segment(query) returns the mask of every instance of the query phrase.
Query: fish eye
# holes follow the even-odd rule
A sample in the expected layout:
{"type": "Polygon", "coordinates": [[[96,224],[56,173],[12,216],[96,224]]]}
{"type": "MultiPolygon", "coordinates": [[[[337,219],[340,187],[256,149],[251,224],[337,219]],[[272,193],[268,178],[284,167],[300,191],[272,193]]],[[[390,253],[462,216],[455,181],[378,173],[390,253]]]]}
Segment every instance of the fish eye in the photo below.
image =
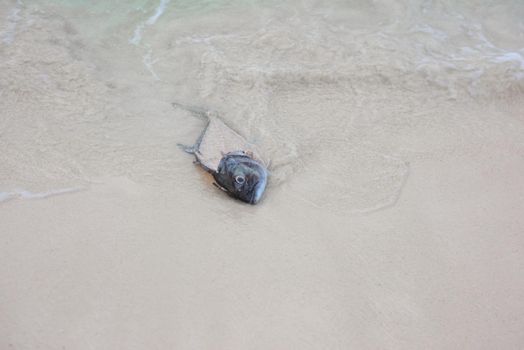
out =
{"type": "Polygon", "coordinates": [[[243,184],[245,182],[245,178],[243,176],[239,175],[235,177],[235,182],[238,184],[243,184]]]}

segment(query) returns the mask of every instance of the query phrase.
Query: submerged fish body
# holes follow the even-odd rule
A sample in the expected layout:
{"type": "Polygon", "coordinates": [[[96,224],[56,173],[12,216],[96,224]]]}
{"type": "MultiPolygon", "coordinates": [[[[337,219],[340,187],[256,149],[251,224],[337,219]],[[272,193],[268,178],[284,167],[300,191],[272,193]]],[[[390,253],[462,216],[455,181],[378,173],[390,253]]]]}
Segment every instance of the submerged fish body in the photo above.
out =
{"type": "Polygon", "coordinates": [[[267,169],[255,145],[250,143],[228,126],[214,113],[197,108],[185,106],[174,102],[173,105],[189,111],[200,116],[204,116],[208,121],[207,125],[196,142],[193,146],[182,146],[185,151],[194,155],[197,163],[207,171],[212,174],[218,187],[233,197],[247,203],[254,204],[259,202],[266,188],[268,176],[267,169]]]}

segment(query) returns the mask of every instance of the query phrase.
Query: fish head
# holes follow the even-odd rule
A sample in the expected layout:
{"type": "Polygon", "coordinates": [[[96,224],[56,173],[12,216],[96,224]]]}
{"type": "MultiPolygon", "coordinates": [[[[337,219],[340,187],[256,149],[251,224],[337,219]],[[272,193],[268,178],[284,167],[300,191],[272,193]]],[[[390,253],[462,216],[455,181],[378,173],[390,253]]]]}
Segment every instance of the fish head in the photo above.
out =
{"type": "Polygon", "coordinates": [[[218,185],[228,192],[232,196],[246,203],[255,204],[259,202],[266,188],[268,174],[264,165],[243,152],[232,152],[224,155],[219,164],[217,171],[213,174],[214,178],[218,185]]]}

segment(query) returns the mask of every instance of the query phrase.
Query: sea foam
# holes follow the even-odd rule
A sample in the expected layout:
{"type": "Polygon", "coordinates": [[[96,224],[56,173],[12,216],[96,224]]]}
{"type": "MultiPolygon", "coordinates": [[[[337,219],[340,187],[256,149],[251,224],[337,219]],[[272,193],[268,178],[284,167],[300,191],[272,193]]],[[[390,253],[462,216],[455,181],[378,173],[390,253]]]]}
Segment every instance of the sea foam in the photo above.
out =
{"type": "Polygon", "coordinates": [[[0,203],[13,199],[17,198],[22,199],[43,199],[54,196],[70,193],[78,192],[86,189],[82,187],[70,187],[72,188],[67,188],[52,190],[41,192],[33,192],[22,189],[17,189],[10,191],[4,192],[0,192],[0,203]]]}
{"type": "Polygon", "coordinates": [[[145,21],[142,22],[135,28],[133,36],[129,41],[132,44],[138,46],[142,39],[142,32],[146,26],[150,26],[156,23],[156,22],[161,16],[164,12],[170,0],[161,0],[159,4],[155,10],[155,13],[145,21]]]}

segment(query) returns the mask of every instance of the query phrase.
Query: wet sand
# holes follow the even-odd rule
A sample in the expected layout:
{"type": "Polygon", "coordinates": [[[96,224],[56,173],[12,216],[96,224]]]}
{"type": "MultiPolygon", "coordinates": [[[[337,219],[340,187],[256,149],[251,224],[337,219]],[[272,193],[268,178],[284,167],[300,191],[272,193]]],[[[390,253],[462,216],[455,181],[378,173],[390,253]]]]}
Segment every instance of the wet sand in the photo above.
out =
{"type": "Polygon", "coordinates": [[[517,185],[524,168],[523,157],[510,148],[492,147],[491,151],[475,157],[458,155],[442,160],[428,160],[412,163],[410,177],[398,202],[387,210],[351,218],[324,212],[299,202],[282,190],[270,191],[264,203],[254,208],[228,201],[217,194],[196,195],[184,190],[161,194],[124,178],[111,179],[84,192],[41,200],[12,202],[2,207],[2,330],[5,348],[57,347],[88,349],[138,348],[346,348],[517,349],[521,346],[523,297],[522,212],[524,189],[517,185]]]}
{"type": "MultiPolygon", "coordinates": [[[[427,23],[442,24],[452,43],[424,27],[414,34],[387,22],[385,11],[365,7],[333,10],[284,6],[277,11],[263,6],[175,15],[167,2],[151,3],[141,11],[122,14],[136,19],[131,24],[118,22],[86,32],[96,21],[82,7],[22,5],[15,1],[0,6],[3,23],[0,70],[0,349],[520,349],[524,344],[524,215],[524,98],[518,62],[497,62],[521,51],[518,35],[502,31],[503,18],[512,29],[509,14],[521,8],[516,5],[492,10],[492,18],[482,23],[487,39],[470,28],[464,38],[451,35],[458,28],[446,11],[432,13],[427,23]],[[210,184],[210,178],[175,146],[195,140],[204,123],[170,106],[174,100],[211,107],[251,141],[258,143],[272,161],[270,185],[262,202],[253,207],[230,199],[210,184]],[[417,57],[418,36],[428,34],[427,56],[416,65],[407,58],[417,57]],[[377,32],[361,16],[368,16],[396,33],[377,32]],[[469,44],[479,52],[455,58],[457,46],[469,44]],[[317,25],[315,35],[293,29],[317,25]],[[341,25],[349,17],[356,19],[349,30],[341,25]],[[268,46],[276,56],[267,65],[268,46]],[[468,65],[484,69],[479,76],[468,65]],[[403,50],[390,51],[390,41],[403,50]],[[482,40],[498,40],[493,48],[482,40]],[[160,5],[168,12],[156,15],[160,5]]],[[[476,14],[459,5],[456,10],[468,15],[465,26],[476,14]]]]}

